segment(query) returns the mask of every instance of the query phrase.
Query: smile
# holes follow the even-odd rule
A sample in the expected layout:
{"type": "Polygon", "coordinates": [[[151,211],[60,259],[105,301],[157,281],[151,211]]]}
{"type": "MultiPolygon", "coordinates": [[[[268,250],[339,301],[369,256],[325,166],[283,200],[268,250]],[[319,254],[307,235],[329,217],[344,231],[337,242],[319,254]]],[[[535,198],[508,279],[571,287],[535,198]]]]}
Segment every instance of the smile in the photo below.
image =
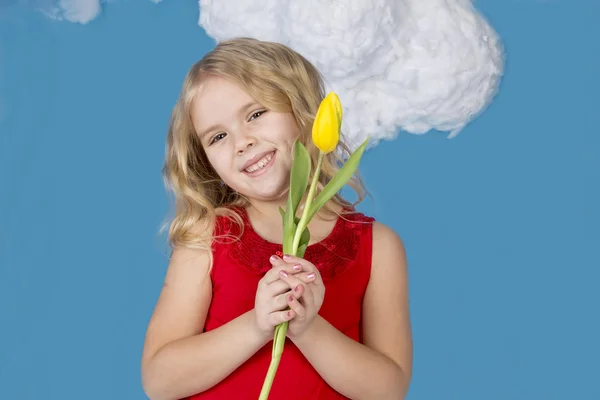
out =
{"type": "Polygon", "coordinates": [[[248,174],[253,176],[258,175],[267,169],[271,165],[273,160],[275,157],[275,151],[267,154],[255,163],[244,169],[244,172],[248,174]]]}

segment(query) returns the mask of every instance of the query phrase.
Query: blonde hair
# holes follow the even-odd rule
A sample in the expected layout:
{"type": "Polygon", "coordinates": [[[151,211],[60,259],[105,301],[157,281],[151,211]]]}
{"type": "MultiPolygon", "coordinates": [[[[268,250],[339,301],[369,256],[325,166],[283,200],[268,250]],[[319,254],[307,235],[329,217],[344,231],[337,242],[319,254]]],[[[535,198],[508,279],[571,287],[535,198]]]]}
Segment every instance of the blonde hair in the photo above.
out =
{"type": "MultiPolygon", "coordinates": [[[[313,65],[298,53],[281,44],[246,38],[238,38],[222,42],[191,67],[185,78],[180,95],[172,113],[166,144],[166,156],[163,172],[166,186],[175,194],[175,213],[169,227],[168,240],[172,247],[185,247],[209,250],[213,239],[216,217],[220,215],[228,216],[241,226],[241,218],[232,211],[231,206],[246,206],[249,202],[241,195],[222,183],[218,175],[210,164],[192,123],[192,103],[202,83],[211,76],[219,76],[236,83],[266,108],[275,111],[292,113],[300,130],[299,141],[306,146],[312,161],[313,169],[316,164],[319,151],[311,141],[311,132],[315,114],[325,94],[321,75],[313,65]]],[[[322,189],[336,173],[344,159],[350,154],[348,147],[340,139],[339,152],[330,152],[323,161],[318,190],[322,189]]],[[[358,200],[352,205],[337,193],[331,200],[339,206],[353,206],[364,199],[366,191],[357,171],[348,184],[358,194],[358,200]]],[[[327,204],[323,209],[331,213],[332,208],[327,204]]],[[[163,228],[170,224],[167,220],[163,228]]]]}

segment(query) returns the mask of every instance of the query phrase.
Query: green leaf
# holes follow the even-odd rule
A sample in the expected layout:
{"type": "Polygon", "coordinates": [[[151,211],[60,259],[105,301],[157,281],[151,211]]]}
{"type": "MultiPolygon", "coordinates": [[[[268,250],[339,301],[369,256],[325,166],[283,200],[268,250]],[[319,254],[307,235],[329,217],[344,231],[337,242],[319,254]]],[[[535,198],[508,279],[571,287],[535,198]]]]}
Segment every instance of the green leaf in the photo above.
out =
{"type": "Polygon", "coordinates": [[[282,326],[282,324],[275,326],[274,335],[274,337],[272,350],[272,354],[275,355],[277,344],[278,333],[282,326]]]}
{"type": "Polygon", "coordinates": [[[310,234],[309,229],[307,226],[302,233],[299,244],[297,254],[295,254],[299,257],[303,257],[308,246],[310,239],[310,234]]]}
{"type": "Polygon", "coordinates": [[[286,210],[283,214],[283,250],[284,254],[291,254],[291,250],[293,238],[294,233],[296,229],[297,224],[293,221],[297,218],[295,218],[292,203],[292,198],[290,193],[287,200],[286,210]]]}
{"type": "Polygon", "coordinates": [[[294,218],[296,219],[295,223],[290,226],[288,226],[286,210],[285,212],[282,207],[279,207],[279,211],[282,217],[284,237],[283,240],[283,252],[288,255],[291,249],[292,239],[285,233],[289,231],[293,233],[296,229],[297,223],[298,218],[294,218]]]}
{"type": "Polygon", "coordinates": [[[307,226],[302,233],[300,240],[299,245],[303,245],[308,244],[310,239],[310,234],[309,229],[307,226]]]}
{"type": "Polygon", "coordinates": [[[294,148],[294,156],[292,168],[290,174],[290,192],[289,190],[293,211],[293,215],[295,216],[297,208],[306,191],[308,184],[311,167],[311,162],[309,154],[303,144],[296,140],[294,148]]]}
{"type": "Polygon", "coordinates": [[[308,221],[334,196],[334,195],[339,192],[350,179],[356,170],[359,164],[369,139],[368,137],[356,150],[349,158],[346,162],[319,194],[312,203],[308,215],[308,221]]]}
{"type": "Polygon", "coordinates": [[[308,152],[302,143],[296,141],[294,145],[294,155],[292,167],[290,173],[290,187],[286,209],[284,214],[283,231],[283,244],[285,253],[290,253],[291,251],[293,237],[297,222],[295,224],[296,216],[296,211],[299,204],[306,191],[308,184],[311,166],[311,161],[308,152]]]}
{"type": "Polygon", "coordinates": [[[297,257],[304,257],[305,252],[308,246],[306,245],[300,245],[297,252],[297,257]]]}

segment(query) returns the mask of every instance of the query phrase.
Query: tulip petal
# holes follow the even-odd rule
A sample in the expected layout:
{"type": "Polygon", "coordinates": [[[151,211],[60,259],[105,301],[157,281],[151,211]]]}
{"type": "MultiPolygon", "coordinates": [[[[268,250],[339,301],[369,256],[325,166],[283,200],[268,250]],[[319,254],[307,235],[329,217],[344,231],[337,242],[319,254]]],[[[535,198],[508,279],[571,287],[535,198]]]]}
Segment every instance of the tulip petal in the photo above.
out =
{"type": "Polygon", "coordinates": [[[338,97],[334,92],[330,92],[323,100],[320,105],[313,124],[312,135],[313,141],[318,148],[325,154],[334,150],[339,140],[342,115],[342,111],[341,104],[338,97]]]}

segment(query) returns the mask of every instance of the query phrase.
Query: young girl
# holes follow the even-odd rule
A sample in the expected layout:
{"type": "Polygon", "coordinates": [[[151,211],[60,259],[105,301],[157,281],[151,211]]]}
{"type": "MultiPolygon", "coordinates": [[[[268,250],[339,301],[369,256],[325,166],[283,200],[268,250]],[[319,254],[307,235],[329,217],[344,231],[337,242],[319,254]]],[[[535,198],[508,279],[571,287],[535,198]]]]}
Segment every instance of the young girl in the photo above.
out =
{"type": "MultiPolygon", "coordinates": [[[[274,327],[285,321],[290,321],[284,351],[271,391],[269,399],[404,399],[411,379],[412,343],[409,316],[406,256],[400,238],[389,228],[354,210],[353,206],[337,194],[310,223],[311,241],[303,259],[281,254],[282,220],[278,207],[285,207],[294,140],[299,139],[307,148],[315,166],[318,152],[310,139],[313,120],[324,93],[321,76],[306,59],[283,45],[250,39],[237,39],[223,42],[190,69],[173,112],[168,137],[164,174],[176,197],[176,213],[168,231],[173,250],[162,291],[148,326],[142,360],[142,384],[151,400],[184,399],[257,399],[271,360],[274,327]]],[[[334,151],[324,160],[319,188],[323,187],[341,164],[334,151]]],[[[364,191],[357,176],[350,183],[362,199],[364,191]]]]}

